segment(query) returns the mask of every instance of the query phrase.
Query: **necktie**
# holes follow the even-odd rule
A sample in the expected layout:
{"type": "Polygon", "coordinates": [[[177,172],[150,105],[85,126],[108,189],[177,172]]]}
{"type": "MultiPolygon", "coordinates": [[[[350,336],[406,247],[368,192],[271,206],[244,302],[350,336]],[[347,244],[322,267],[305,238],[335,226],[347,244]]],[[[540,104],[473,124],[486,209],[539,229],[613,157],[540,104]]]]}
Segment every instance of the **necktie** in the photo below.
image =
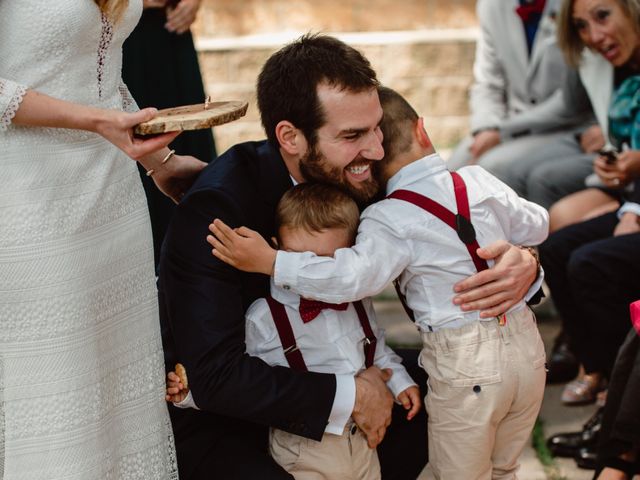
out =
{"type": "Polygon", "coordinates": [[[347,309],[349,303],[334,304],[302,298],[300,298],[299,312],[304,323],[307,323],[314,319],[322,310],[327,308],[335,310],[343,311],[347,309]]]}

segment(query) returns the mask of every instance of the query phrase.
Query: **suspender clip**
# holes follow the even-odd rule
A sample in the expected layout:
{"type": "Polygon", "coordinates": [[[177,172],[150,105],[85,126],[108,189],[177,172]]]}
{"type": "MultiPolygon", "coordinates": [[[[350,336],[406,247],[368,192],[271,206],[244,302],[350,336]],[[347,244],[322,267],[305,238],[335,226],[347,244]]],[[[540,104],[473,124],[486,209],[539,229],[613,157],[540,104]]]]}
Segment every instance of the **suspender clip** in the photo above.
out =
{"type": "Polygon", "coordinates": [[[284,349],[284,352],[285,356],[298,350],[299,350],[299,347],[296,345],[298,344],[294,344],[284,349]]]}
{"type": "Polygon", "coordinates": [[[456,232],[461,241],[466,244],[472,244],[476,239],[476,235],[474,227],[468,219],[458,213],[455,217],[456,223],[456,232]]]}

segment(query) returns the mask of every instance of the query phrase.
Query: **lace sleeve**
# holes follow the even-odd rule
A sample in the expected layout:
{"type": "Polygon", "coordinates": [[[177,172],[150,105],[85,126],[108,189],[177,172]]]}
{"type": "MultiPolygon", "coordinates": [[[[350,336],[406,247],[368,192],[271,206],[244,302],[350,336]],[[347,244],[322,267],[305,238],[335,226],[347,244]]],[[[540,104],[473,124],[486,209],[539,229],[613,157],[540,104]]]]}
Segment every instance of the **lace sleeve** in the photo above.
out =
{"type": "Polygon", "coordinates": [[[140,110],[136,102],[132,96],[128,88],[125,83],[121,79],[119,87],[119,91],[122,99],[122,105],[123,111],[131,113],[140,110]]]}
{"type": "Polygon", "coordinates": [[[6,79],[0,78],[0,132],[7,130],[8,127],[16,113],[23,98],[27,90],[26,86],[17,83],[6,79]]]}

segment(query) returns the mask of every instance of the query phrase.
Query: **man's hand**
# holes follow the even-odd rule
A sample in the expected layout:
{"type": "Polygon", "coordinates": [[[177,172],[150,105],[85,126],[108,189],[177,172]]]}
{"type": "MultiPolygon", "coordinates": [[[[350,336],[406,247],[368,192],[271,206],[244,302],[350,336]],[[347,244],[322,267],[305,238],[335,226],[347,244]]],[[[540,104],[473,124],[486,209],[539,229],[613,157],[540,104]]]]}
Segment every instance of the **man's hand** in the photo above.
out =
{"type": "Polygon", "coordinates": [[[214,247],[212,254],[222,261],[242,271],[262,273],[268,275],[273,275],[274,266],[277,253],[258,232],[245,227],[232,229],[218,218],[208,228],[213,235],[207,235],[207,242],[214,247]]]}
{"type": "Polygon", "coordinates": [[[362,372],[355,377],[356,389],[355,407],[352,413],[352,417],[357,425],[366,434],[369,448],[375,448],[382,440],[391,421],[391,413],[394,399],[385,382],[391,378],[392,373],[390,369],[381,370],[374,366],[362,372]]]}
{"type": "Polygon", "coordinates": [[[169,159],[165,164],[156,169],[152,177],[156,185],[163,193],[169,197],[177,204],[193,183],[201,171],[207,164],[191,156],[174,155],[173,158],[169,159]]]}
{"type": "Polygon", "coordinates": [[[603,148],[605,144],[605,139],[602,133],[601,127],[598,125],[594,125],[583,131],[580,135],[580,146],[583,152],[588,153],[594,153],[603,148]]]}
{"type": "Polygon", "coordinates": [[[498,130],[491,129],[487,130],[484,130],[478,133],[473,137],[473,141],[469,149],[470,153],[475,161],[486,152],[496,146],[501,142],[500,134],[498,130]]]}
{"type": "Polygon", "coordinates": [[[408,412],[407,416],[407,420],[410,420],[417,414],[421,407],[421,400],[420,391],[417,386],[411,386],[403,391],[398,395],[397,399],[408,412]]]}
{"type": "Polygon", "coordinates": [[[523,298],[537,277],[537,262],[529,252],[514,246],[504,241],[497,241],[488,246],[477,250],[478,255],[485,260],[494,259],[496,264],[489,269],[479,272],[456,284],[453,290],[459,294],[454,297],[454,303],[461,306],[463,311],[481,310],[480,318],[488,318],[502,314],[523,298]]]}

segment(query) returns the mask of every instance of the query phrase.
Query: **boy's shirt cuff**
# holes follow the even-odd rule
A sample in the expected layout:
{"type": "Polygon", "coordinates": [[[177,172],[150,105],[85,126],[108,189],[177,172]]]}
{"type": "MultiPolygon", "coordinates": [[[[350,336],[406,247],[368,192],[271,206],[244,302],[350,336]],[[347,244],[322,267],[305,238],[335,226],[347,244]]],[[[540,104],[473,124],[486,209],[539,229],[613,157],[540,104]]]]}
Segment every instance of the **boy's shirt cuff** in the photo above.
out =
{"type": "Polygon", "coordinates": [[[193,398],[191,391],[189,391],[184,399],[180,402],[173,402],[173,405],[178,408],[184,409],[188,408],[192,408],[198,410],[200,410],[196,404],[193,398]]]}

